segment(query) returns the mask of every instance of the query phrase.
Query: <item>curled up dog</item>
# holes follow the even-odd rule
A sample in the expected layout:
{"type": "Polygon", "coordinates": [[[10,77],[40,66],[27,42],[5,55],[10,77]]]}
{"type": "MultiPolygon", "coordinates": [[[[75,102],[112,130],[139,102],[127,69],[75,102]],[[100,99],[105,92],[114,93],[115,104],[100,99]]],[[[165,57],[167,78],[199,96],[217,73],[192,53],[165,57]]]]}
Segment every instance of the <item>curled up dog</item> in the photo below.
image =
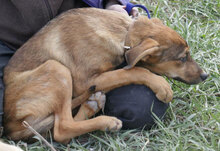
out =
{"type": "Polygon", "coordinates": [[[206,79],[208,75],[204,72],[190,56],[189,47],[184,39],[173,30],[166,26],[158,19],[149,19],[145,16],[141,16],[134,20],[124,14],[113,11],[102,10],[93,8],[78,9],[71,10],[61,15],[52,21],[42,29],[19,49],[12,58],[4,70],[5,96],[5,105],[4,110],[5,114],[4,121],[5,132],[7,136],[14,140],[27,139],[32,136],[31,132],[22,126],[22,121],[26,121],[37,131],[42,134],[53,128],[53,135],[55,140],[59,142],[67,142],[72,138],[96,130],[119,130],[122,125],[121,121],[115,117],[105,116],[100,116],[87,120],[87,118],[92,116],[102,108],[105,97],[103,94],[115,88],[130,84],[142,84],[147,86],[154,91],[158,99],[164,102],[168,102],[172,100],[173,93],[168,83],[161,75],[180,80],[189,84],[196,84],[206,79]],[[114,69],[125,60],[129,64],[123,69],[114,69]],[[72,109],[74,109],[81,104],[81,106],[77,114],[72,118],[72,109]],[[129,50],[123,48],[129,46],[129,50]]]}

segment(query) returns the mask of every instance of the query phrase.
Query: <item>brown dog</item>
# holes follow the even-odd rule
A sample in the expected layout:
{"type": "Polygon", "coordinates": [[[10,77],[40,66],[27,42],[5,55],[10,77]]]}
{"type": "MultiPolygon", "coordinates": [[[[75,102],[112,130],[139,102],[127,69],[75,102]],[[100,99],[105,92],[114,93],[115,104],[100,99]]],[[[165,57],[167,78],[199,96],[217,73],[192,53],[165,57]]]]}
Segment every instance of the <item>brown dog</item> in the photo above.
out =
{"type": "Polygon", "coordinates": [[[102,116],[87,120],[85,118],[90,117],[102,107],[101,103],[104,99],[102,94],[98,91],[106,92],[115,88],[130,84],[143,84],[149,87],[155,92],[157,97],[164,102],[168,102],[172,100],[172,91],[169,85],[164,78],[155,74],[165,75],[172,78],[177,78],[187,83],[192,84],[205,80],[207,76],[191,58],[189,52],[189,48],[184,39],[179,36],[176,32],[164,25],[157,19],[149,19],[143,16],[134,21],[129,17],[119,12],[90,8],[67,11],[52,21],[35,35],[16,52],[5,69],[4,74],[5,89],[4,124],[7,135],[15,140],[26,139],[32,135],[30,131],[24,128],[21,123],[25,120],[39,132],[44,133],[53,127],[54,133],[54,139],[59,142],[65,142],[74,137],[89,132],[96,130],[117,130],[121,128],[121,121],[114,117],[102,116]],[[119,65],[124,61],[125,56],[128,66],[124,69],[113,70],[119,65]],[[96,106],[84,101],[86,101],[94,92],[93,99],[99,104],[96,106]],[[82,104],[77,114],[73,119],[71,110],[82,104]],[[124,49],[124,46],[130,46],[130,50],[124,49]]]}

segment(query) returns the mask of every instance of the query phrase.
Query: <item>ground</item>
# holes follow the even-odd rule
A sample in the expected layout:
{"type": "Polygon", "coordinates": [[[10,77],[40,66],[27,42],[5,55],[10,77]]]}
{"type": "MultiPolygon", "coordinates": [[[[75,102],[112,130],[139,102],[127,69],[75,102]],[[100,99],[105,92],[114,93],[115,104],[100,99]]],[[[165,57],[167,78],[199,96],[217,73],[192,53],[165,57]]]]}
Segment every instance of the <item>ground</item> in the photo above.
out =
{"type": "MultiPolygon", "coordinates": [[[[84,135],[74,139],[67,145],[64,145],[50,141],[57,150],[73,150],[96,151],[134,151],[132,150],[140,151],[144,150],[155,151],[174,150],[183,151],[187,150],[192,151],[220,151],[220,65],[220,0],[135,0],[134,2],[143,4],[150,10],[153,17],[157,17],[164,21],[165,24],[174,29],[182,36],[185,38],[191,48],[191,53],[193,57],[202,67],[206,72],[210,74],[209,78],[204,82],[198,85],[190,86],[173,80],[167,79],[170,83],[174,92],[174,98],[166,115],[163,121],[158,120],[156,125],[150,130],[137,130],[121,131],[117,133],[113,133],[95,132],[84,135]]],[[[7,139],[7,143],[16,144],[25,150],[34,151],[43,151],[50,150],[41,141],[31,144],[27,144],[21,141],[16,143],[7,139]]]]}

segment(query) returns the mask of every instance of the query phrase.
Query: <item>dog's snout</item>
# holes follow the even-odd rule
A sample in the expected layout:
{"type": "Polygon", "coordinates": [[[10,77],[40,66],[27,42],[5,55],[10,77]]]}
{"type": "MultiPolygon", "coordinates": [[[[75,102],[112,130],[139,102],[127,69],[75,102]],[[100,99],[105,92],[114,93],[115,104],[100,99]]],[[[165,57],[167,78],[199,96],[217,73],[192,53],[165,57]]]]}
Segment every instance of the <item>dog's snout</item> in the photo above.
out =
{"type": "Polygon", "coordinates": [[[206,73],[202,73],[200,76],[200,77],[203,81],[206,80],[209,75],[206,73]]]}

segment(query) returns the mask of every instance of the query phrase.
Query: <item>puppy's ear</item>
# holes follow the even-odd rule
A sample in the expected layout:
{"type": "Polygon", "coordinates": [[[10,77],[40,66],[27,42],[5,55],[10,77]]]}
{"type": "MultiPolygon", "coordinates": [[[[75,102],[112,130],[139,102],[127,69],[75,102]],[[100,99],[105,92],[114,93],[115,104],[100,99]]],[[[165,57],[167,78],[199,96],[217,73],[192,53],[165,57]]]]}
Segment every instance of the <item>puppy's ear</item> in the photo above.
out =
{"type": "Polygon", "coordinates": [[[145,61],[152,55],[156,55],[154,54],[158,53],[159,49],[159,43],[156,41],[150,38],[147,38],[138,45],[135,47],[129,50],[125,53],[125,58],[127,62],[128,65],[123,68],[125,69],[129,69],[135,66],[137,62],[141,60],[142,59],[146,60],[145,61]]]}

